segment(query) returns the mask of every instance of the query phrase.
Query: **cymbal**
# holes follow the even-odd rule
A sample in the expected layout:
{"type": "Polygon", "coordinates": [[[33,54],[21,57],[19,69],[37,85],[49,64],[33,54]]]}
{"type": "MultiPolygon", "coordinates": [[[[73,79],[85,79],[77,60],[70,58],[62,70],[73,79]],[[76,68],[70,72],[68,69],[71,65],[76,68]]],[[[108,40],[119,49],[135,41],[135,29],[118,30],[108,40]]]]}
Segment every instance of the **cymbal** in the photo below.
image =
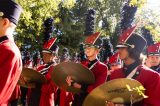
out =
{"type": "Polygon", "coordinates": [[[121,79],[116,79],[106,82],[103,84],[99,86],[92,91],[91,92],[85,99],[83,106],[106,106],[106,101],[108,101],[112,102],[116,104],[129,104],[131,101],[131,97],[132,99],[132,103],[135,103],[141,101],[144,97],[144,89],[141,83],[136,80],[132,79],[120,78],[121,79]]]}
{"type": "Polygon", "coordinates": [[[41,74],[35,70],[34,70],[30,68],[23,68],[22,71],[20,78],[18,82],[19,85],[27,88],[34,88],[36,83],[45,83],[46,82],[46,78],[41,74]]]}
{"type": "Polygon", "coordinates": [[[67,76],[71,76],[73,80],[80,84],[91,84],[95,82],[95,79],[93,74],[89,69],[78,63],[70,62],[63,62],[55,66],[51,74],[51,78],[55,83],[56,85],[65,90],[69,92],[77,93],[82,91],[80,90],[82,89],[75,88],[71,86],[68,86],[67,82],[66,84],[66,80],[67,76]]]}

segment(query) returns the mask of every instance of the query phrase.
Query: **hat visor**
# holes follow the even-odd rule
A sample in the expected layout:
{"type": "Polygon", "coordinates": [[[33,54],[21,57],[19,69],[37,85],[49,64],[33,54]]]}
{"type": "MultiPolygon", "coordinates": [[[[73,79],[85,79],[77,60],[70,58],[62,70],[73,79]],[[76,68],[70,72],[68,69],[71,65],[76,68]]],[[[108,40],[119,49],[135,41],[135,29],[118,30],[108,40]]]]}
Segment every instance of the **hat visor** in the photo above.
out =
{"type": "Polygon", "coordinates": [[[100,49],[102,47],[98,45],[89,44],[85,44],[84,47],[85,48],[91,48],[89,47],[100,49]]]}
{"type": "Polygon", "coordinates": [[[47,50],[42,50],[43,53],[53,53],[51,51],[47,50]]]}
{"type": "Polygon", "coordinates": [[[119,44],[115,47],[118,48],[125,48],[129,46],[123,44],[119,44]]]}
{"type": "Polygon", "coordinates": [[[49,50],[44,49],[43,48],[42,53],[46,53],[53,54],[56,56],[58,56],[58,52],[49,50]]]}
{"type": "Polygon", "coordinates": [[[148,56],[160,56],[160,53],[149,53],[148,56]]]}

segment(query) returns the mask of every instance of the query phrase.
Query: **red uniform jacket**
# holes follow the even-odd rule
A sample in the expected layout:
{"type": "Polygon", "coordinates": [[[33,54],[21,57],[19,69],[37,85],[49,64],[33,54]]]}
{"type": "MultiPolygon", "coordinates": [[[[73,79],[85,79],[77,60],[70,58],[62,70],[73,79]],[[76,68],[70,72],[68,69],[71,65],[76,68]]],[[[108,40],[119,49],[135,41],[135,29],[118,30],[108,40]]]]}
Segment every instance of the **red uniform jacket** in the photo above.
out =
{"type": "MultiPolygon", "coordinates": [[[[93,66],[94,67],[90,70],[93,72],[95,79],[95,83],[90,85],[87,87],[87,91],[88,93],[92,91],[92,90],[106,81],[107,77],[107,73],[108,69],[106,65],[99,61],[93,66]]],[[[84,64],[87,66],[88,66],[88,64],[84,64]]]]}
{"type": "MultiPolygon", "coordinates": [[[[51,71],[52,73],[54,66],[53,68],[53,64],[49,69],[47,74],[45,74],[46,80],[47,78],[47,83],[43,84],[41,90],[40,105],[41,106],[54,106],[54,95],[56,92],[58,88],[57,87],[51,79],[51,71]]],[[[38,69],[38,71],[41,71],[44,67],[45,69],[45,65],[41,65],[38,69]]]]}
{"type": "Polygon", "coordinates": [[[21,56],[20,52],[18,48],[14,42],[10,40],[9,41],[5,35],[4,37],[0,37],[0,104],[8,103],[8,101],[10,98],[12,94],[12,92],[13,92],[18,81],[22,70],[22,63],[21,56]]]}
{"type": "MultiPolygon", "coordinates": [[[[145,90],[145,95],[149,96],[149,98],[143,100],[139,106],[160,106],[160,75],[156,72],[144,66],[143,65],[140,69],[140,73],[139,74],[135,79],[137,80],[145,87],[146,91],[145,90]]],[[[120,70],[116,70],[112,73],[111,74],[111,80],[114,79],[121,78],[125,78],[125,75],[122,69],[118,69],[120,70]]],[[[137,104],[136,106],[138,106],[137,104]]]]}
{"type": "Polygon", "coordinates": [[[70,106],[70,102],[72,102],[73,98],[73,97],[72,93],[68,92],[66,92],[66,91],[61,89],[60,92],[60,102],[59,106],[70,106]]]}
{"type": "MultiPolygon", "coordinates": [[[[89,69],[92,71],[95,78],[95,83],[94,83],[90,85],[86,87],[88,88],[83,89],[83,84],[82,86],[82,90],[86,90],[87,91],[79,94],[75,94],[74,96],[74,100],[72,106],[82,106],[84,100],[88,93],[89,93],[95,88],[105,82],[107,78],[107,73],[108,69],[107,66],[99,61],[95,62],[91,67],[93,68],[89,69]]],[[[85,62],[84,66],[88,67],[88,64],[90,63],[85,62]]]]}
{"type": "Polygon", "coordinates": [[[19,99],[20,95],[21,97],[21,92],[19,84],[18,86],[17,84],[14,90],[10,99],[10,101],[12,101],[18,99],[19,99]]]}

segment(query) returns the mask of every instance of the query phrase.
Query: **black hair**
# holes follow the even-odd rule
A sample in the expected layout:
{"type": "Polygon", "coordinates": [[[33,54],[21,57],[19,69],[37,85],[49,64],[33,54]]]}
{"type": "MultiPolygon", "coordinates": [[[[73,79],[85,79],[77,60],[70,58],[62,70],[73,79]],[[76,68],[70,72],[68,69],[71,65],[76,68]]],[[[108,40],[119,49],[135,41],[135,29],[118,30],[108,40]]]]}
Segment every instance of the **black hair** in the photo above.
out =
{"type": "Polygon", "coordinates": [[[127,49],[129,54],[129,57],[133,59],[139,63],[141,63],[141,61],[140,56],[141,52],[137,52],[136,49],[132,49],[131,47],[127,47],[129,48],[127,49]]]}

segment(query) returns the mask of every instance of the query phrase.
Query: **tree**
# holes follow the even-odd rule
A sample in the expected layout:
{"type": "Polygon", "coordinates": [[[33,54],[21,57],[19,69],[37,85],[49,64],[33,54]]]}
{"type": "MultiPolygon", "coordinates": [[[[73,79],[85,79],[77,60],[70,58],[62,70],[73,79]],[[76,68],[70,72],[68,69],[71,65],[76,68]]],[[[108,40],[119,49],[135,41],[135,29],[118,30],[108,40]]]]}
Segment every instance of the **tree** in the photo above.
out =
{"type": "Polygon", "coordinates": [[[59,4],[61,3],[63,7],[70,8],[75,5],[74,4],[73,1],[75,0],[70,0],[70,1],[67,5],[67,3],[60,0],[32,0],[28,1],[24,0],[17,0],[17,1],[23,8],[23,13],[22,15],[16,31],[17,35],[16,39],[18,43],[21,46],[25,44],[23,43],[31,44],[33,49],[38,48],[33,46],[37,46],[37,42],[39,46],[40,45],[41,45],[43,34],[43,24],[44,20],[50,17],[54,17],[55,21],[55,23],[58,23],[59,21],[59,17],[57,17],[57,15],[59,12],[59,4]]]}
{"type": "MultiPolygon", "coordinates": [[[[66,1],[58,0],[21,0],[17,0],[17,2],[21,5],[23,9],[23,13],[21,17],[15,33],[15,39],[22,52],[22,54],[24,54],[23,52],[31,52],[32,57],[38,52],[40,52],[43,44],[44,30],[45,29],[44,24],[44,20],[45,20],[50,17],[51,17],[55,18],[54,23],[59,23],[59,18],[57,15],[59,12],[59,6],[61,3],[61,6],[65,7],[68,9],[72,8],[74,5],[74,0],[64,0],[66,1]]],[[[55,30],[60,32],[58,33],[61,33],[62,32],[57,29],[55,30]]],[[[54,36],[53,33],[52,36],[54,36]]]]}
{"type": "MultiPolygon", "coordinates": [[[[156,13],[157,12],[150,9],[144,8],[143,9],[142,8],[140,12],[138,12],[137,16],[136,14],[137,19],[138,17],[140,21],[141,20],[140,26],[138,27],[143,28],[144,28],[150,32],[152,38],[155,42],[159,42],[160,40],[160,14],[156,13]]],[[[142,32],[143,36],[146,36],[143,34],[142,32]]]]}

